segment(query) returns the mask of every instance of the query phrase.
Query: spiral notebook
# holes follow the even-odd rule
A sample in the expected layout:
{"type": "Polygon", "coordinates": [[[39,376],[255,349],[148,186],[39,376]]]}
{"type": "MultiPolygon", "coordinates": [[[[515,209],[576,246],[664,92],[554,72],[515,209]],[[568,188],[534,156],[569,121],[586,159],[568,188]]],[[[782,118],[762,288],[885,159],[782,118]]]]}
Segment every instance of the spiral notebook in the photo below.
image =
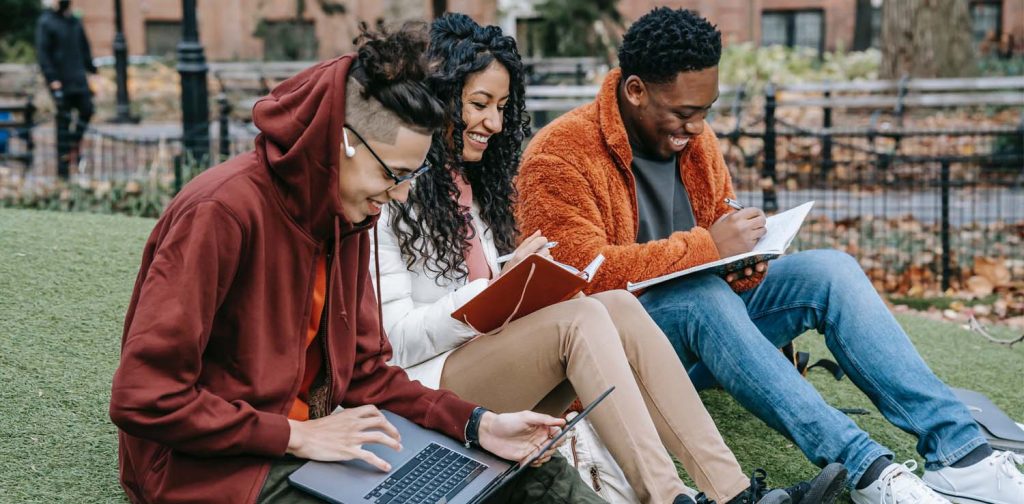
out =
{"type": "Polygon", "coordinates": [[[465,323],[481,334],[502,329],[510,322],[553,304],[569,299],[583,290],[594,276],[604,260],[604,256],[599,254],[583,271],[538,255],[532,254],[496,279],[486,288],[452,313],[452,317],[465,323]]]}

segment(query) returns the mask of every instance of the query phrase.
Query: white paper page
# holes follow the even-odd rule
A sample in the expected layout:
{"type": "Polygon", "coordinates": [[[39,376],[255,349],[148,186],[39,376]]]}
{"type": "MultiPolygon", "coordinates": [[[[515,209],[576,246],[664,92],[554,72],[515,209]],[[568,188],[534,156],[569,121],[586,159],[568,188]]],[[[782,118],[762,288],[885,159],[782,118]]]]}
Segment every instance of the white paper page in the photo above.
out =
{"type": "Polygon", "coordinates": [[[783,253],[798,232],[803,222],[814,204],[813,200],[799,206],[778,214],[768,217],[766,224],[767,232],[755,246],[752,251],[756,253],[783,253]]]}
{"type": "Polygon", "coordinates": [[[596,272],[603,263],[605,258],[602,254],[598,254],[595,258],[584,270],[582,274],[583,278],[590,282],[596,273],[596,272]]]}
{"type": "Polygon", "coordinates": [[[783,254],[798,232],[804,220],[813,206],[814,201],[810,201],[799,206],[768,218],[766,223],[767,233],[758,243],[751,252],[736,255],[669,274],[635,283],[627,282],[627,291],[634,292],[669,280],[701,271],[712,269],[751,257],[763,256],[767,259],[772,259],[783,254]]]}

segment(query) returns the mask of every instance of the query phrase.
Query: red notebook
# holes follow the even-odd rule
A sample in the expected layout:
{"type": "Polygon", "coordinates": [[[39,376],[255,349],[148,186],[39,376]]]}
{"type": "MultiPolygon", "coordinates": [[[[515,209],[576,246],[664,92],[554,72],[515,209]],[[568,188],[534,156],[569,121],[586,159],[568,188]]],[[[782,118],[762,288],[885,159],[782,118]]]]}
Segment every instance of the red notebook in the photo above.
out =
{"type": "Polygon", "coordinates": [[[451,314],[453,318],[466,323],[480,333],[487,333],[502,329],[510,322],[553,304],[569,299],[581,291],[590,281],[604,260],[604,256],[599,254],[582,272],[570,266],[533,254],[499,277],[481,292],[451,314]]]}

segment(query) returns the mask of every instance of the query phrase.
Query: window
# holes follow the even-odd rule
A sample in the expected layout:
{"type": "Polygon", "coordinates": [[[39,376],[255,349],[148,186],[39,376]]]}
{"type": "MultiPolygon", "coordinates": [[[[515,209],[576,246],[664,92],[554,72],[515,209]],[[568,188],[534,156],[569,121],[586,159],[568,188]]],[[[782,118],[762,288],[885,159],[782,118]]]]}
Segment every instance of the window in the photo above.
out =
{"type": "Polygon", "coordinates": [[[263,39],[264,45],[263,59],[267,61],[309,61],[317,59],[318,47],[314,22],[310,20],[297,20],[275,21],[261,20],[254,35],[263,39]]]}
{"type": "Polygon", "coordinates": [[[998,0],[971,0],[970,10],[972,25],[972,33],[973,39],[976,44],[981,44],[987,40],[991,43],[997,43],[1001,34],[1002,6],[1002,2],[998,0]]]}
{"type": "Polygon", "coordinates": [[[147,54],[154,56],[171,59],[176,56],[177,45],[182,37],[182,26],[180,21],[145,20],[145,50],[147,54]]]}
{"type": "Polygon", "coordinates": [[[816,50],[820,54],[824,49],[824,15],[822,10],[763,11],[761,20],[762,36],[761,41],[762,45],[783,45],[789,47],[806,47],[816,50]]]}
{"type": "Polygon", "coordinates": [[[870,47],[875,48],[880,48],[881,46],[880,38],[882,21],[882,11],[880,1],[878,6],[873,6],[871,10],[870,32],[871,34],[870,43],[870,47]]]}

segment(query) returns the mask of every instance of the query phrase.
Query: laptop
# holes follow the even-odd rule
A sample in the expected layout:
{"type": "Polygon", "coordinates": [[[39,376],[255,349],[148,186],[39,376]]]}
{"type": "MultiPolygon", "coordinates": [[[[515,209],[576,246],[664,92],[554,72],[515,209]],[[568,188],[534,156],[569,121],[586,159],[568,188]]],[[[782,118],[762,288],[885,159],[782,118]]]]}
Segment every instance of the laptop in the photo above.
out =
{"type": "Polygon", "coordinates": [[[369,444],[362,447],[392,464],[392,471],[387,474],[361,460],[337,462],[308,462],[289,476],[289,482],[294,486],[329,502],[341,504],[438,504],[476,504],[484,501],[562,439],[580,419],[586,417],[590,411],[614,390],[614,386],[605,391],[579,414],[567,423],[560,433],[524,464],[507,461],[480,449],[470,448],[440,433],[423,428],[400,416],[386,410],[382,413],[400,432],[404,449],[398,453],[380,444],[369,444]]]}
{"type": "Polygon", "coordinates": [[[1024,455],[1024,428],[1010,418],[984,394],[971,390],[950,387],[959,400],[965,404],[993,449],[1011,451],[1024,455]]]}

